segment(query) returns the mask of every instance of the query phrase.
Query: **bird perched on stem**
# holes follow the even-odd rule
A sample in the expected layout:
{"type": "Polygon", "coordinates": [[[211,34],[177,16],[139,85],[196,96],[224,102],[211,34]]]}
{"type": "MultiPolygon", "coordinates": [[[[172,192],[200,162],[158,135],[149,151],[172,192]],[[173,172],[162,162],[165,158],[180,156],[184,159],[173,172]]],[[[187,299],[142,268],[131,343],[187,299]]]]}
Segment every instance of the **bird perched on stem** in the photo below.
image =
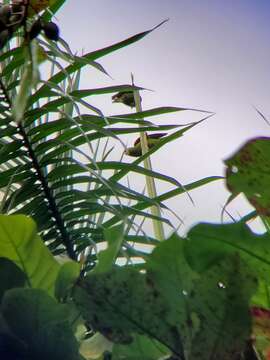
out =
{"type": "MultiPolygon", "coordinates": [[[[142,155],[142,153],[141,140],[140,137],[136,139],[136,140],[133,147],[130,147],[125,150],[125,154],[129,156],[136,157],[138,157],[142,155]]],[[[149,149],[153,147],[159,142],[161,138],[167,135],[167,133],[162,133],[150,134],[149,136],[146,132],[147,140],[147,144],[149,149]]]]}
{"type": "Polygon", "coordinates": [[[118,93],[112,96],[112,102],[115,103],[122,103],[132,108],[135,107],[135,102],[134,95],[133,91],[121,91],[123,92],[118,92],[118,93]]]}

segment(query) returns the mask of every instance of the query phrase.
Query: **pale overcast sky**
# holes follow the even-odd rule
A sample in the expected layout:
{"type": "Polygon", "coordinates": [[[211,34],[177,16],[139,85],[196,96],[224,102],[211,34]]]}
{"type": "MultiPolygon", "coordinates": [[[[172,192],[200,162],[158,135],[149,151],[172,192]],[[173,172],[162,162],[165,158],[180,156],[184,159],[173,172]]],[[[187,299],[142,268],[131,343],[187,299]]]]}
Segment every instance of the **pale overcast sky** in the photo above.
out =
{"type": "MultiPolygon", "coordinates": [[[[169,174],[184,184],[211,175],[223,175],[224,169],[223,160],[233,153],[243,142],[253,136],[270,134],[270,128],[258,115],[252,106],[255,106],[270,118],[270,73],[269,69],[270,57],[270,27],[269,23],[270,5],[269,1],[243,0],[136,0],[101,0],[97,1],[83,0],[69,0],[57,17],[63,38],[69,42],[73,51],[86,52],[107,46],[150,28],[167,18],[171,20],[139,42],[101,59],[101,63],[112,76],[113,80],[96,71],[91,70],[82,78],[82,87],[89,88],[106,86],[130,82],[130,72],[135,73],[136,84],[156,91],[143,93],[143,109],[166,105],[198,108],[216,112],[215,116],[157,153],[152,160],[155,170],[169,174]]],[[[223,183],[219,181],[191,193],[195,204],[195,208],[185,196],[178,197],[167,204],[185,220],[186,228],[197,221],[219,221],[222,207],[228,196],[223,183]]],[[[110,95],[90,100],[106,114],[126,113],[128,108],[118,104],[111,104],[110,95]]],[[[182,112],[157,119],[157,123],[184,123],[198,118],[198,114],[190,114],[182,112]]],[[[233,216],[243,215],[248,211],[245,202],[238,200],[227,208],[233,216]]],[[[165,190],[167,186],[161,185],[160,191],[165,190]]]]}

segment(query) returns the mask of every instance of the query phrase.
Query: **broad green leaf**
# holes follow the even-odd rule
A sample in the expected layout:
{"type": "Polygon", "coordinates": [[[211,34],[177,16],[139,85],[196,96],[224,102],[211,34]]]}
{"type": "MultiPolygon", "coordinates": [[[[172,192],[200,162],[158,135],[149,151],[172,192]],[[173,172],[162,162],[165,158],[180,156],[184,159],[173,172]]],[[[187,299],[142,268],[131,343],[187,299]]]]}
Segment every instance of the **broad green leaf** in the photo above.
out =
{"type": "Polygon", "coordinates": [[[17,287],[22,287],[25,285],[26,281],[26,277],[22,270],[13,262],[6,258],[1,257],[0,260],[0,304],[5,291],[17,287]]]}
{"type": "Polygon", "coordinates": [[[225,161],[227,167],[226,172],[226,182],[227,188],[231,191],[233,195],[238,195],[239,193],[243,193],[251,204],[253,205],[259,215],[270,216],[270,189],[269,191],[270,174],[269,170],[270,166],[270,138],[266,137],[259,137],[248,141],[238,151],[225,161]]]}
{"type": "MultiPolygon", "coordinates": [[[[201,269],[200,274],[196,274],[190,267],[185,258],[185,247],[187,240],[180,239],[176,234],[169,239],[159,244],[147,259],[146,264],[147,273],[162,292],[171,308],[170,317],[179,329],[187,358],[192,360],[203,359],[234,359],[233,355],[244,348],[244,346],[250,335],[250,323],[248,305],[251,297],[255,292],[257,285],[256,279],[253,274],[235,253],[225,255],[208,265],[207,270],[201,269]]],[[[203,238],[200,243],[196,243],[197,248],[203,242],[203,238]]]]}
{"type": "Polygon", "coordinates": [[[193,333],[192,325],[192,315],[190,310],[189,297],[193,288],[193,281],[197,277],[187,263],[184,252],[184,240],[175,234],[170,238],[156,246],[152,254],[147,258],[146,265],[146,269],[149,276],[153,279],[154,283],[158,285],[171,308],[170,316],[172,321],[178,329],[181,334],[181,338],[185,346],[185,352],[190,350],[193,333]]]}
{"type": "Polygon", "coordinates": [[[13,289],[6,292],[2,302],[1,309],[3,316],[14,335],[25,343],[28,353],[27,359],[52,360],[79,360],[78,345],[69,323],[69,311],[66,305],[59,304],[42,290],[38,289],[13,289]]]}
{"type": "Polygon", "coordinates": [[[147,360],[152,360],[165,359],[171,352],[167,348],[157,341],[156,341],[145,336],[139,335],[135,335],[133,342],[129,345],[122,345],[118,344],[114,345],[112,353],[112,360],[120,360],[118,359],[127,360],[136,360],[140,359],[147,360]]]}
{"type": "Polygon", "coordinates": [[[251,267],[258,276],[264,279],[269,285],[270,269],[270,234],[256,235],[244,224],[241,222],[237,223],[220,225],[208,224],[206,223],[197,225],[190,230],[187,235],[187,239],[185,243],[186,256],[190,264],[196,271],[200,272],[204,271],[218,261],[222,260],[226,255],[237,254],[251,267]]]}
{"type": "Polygon", "coordinates": [[[123,225],[119,225],[114,227],[105,229],[104,232],[104,237],[107,243],[107,247],[105,250],[98,252],[98,262],[96,266],[93,271],[95,274],[108,272],[113,266],[120,250],[124,239],[124,229],[123,225]]]}
{"type": "Polygon", "coordinates": [[[145,334],[158,340],[163,344],[173,350],[178,356],[182,356],[182,347],[180,335],[174,323],[171,323],[168,314],[170,310],[163,295],[155,285],[151,278],[144,274],[138,272],[131,268],[126,268],[116,267],[108,273],[94,274],[90,274],[78,282],[74,290],[74,300],[86,321],[90,324],[92,328],[100,332],[110,340],[116,343],[123,344],[131,344],[134,334],[145,334]]]}
{"type": "Polygon", "coordinates": [[[12,215],[10,216],[0,215],[0,256],[7,258],[12,261],[25,273],[28,285],[35,288],[41,288],[51,293],[54,291],[54,283],[59,269],[59,265],[46,247],[37,233],[36,224],[29,218],[22,215],[12,215]]]}
{"type": "Polygon", "coordinates": [[[198,321],[197,331],[193,339],[189,360],[207,360],[211,359],[234,360],[238,360],[245,349],[247,344],[251,337],[251,320],[249,308],[249,303],[252,296],[256,292],[257,282],[252,272],[240,258],[237,254],[233,254],[226,257],[222,260],[203,272],[200,278],[194,282],[194,289],[190,296],[190,309],[198,321]]]}
{"type": "Polygon", "coordinates": [[[55,284],[55,296],[58,300],[60,302],[64,302],[68,296],[75,282],[78,278],[80,274],[80,264],[74,261],[68,261],[62,265],[58,273],[55,284]]]}

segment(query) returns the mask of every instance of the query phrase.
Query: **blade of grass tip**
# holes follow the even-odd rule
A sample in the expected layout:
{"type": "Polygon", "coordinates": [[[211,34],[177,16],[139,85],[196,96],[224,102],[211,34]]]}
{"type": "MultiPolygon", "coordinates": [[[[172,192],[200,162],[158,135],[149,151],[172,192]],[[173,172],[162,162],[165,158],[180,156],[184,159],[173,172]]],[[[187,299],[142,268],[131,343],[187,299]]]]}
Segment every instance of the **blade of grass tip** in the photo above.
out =
{"type": "MultiPolygon", "coordinates": [[[[103,147],[102,161],[105,161],[107,157],[113,148],[106,152],[107,147],[109,143],[109,138],[107,138],[104,148],[103,147]]],[[[97,223],[97,227],[101,226],[101,224],[103,224],[105,217],[106,213],[104,212],[105,213],[100,213],[98,217],[97,223]]],[[[106,196],[105,198],[105,202],[109,203],[111,198],[111,196],[106,196]]],[[[121,162],[123,158],[123,154],[122,154],[119,161],[121,162]]],[[[113,172],[115,173],[118,171],[116,170],[113,172]]]]}
{"type": "Polygon", "coordinates": [[[222,205],[220,205],[222,210],[222,215],[221,222],[224,223],[224,215],[226,214],[230,219],[231,221],[232,219],[232,222],[236,223],[237,221],[229,211],[222,205]]]}
{"type": "MultiPolygon", "coordinates": [[[[61,46],[62,44],[62,46],[69,55],[74,58],[73,52],[72,52],[71,48],[70,48],[68,43],[62,38],[60,37],[58,40],[58,42],[61,46]]],[[[59,46],[58,47],[59,49],[59,46]]]]}
{"type": "Polygon", "coordinates": [[[262,118],[266,123],[269,127],[270,126],[270,122],[269,121],[263,113],[254,106],[253,107],[256,111],[262,118]]]}
{"type": "MultiPolygon", "coordinates": [[[[128,225],[126,231],[128,235],[131,230],[131,225],[128,225]]],[[[127,179],[127,187],[131,188],[130,182],[128,176],[127,179]]],[[[142,192],[143,195],[145,195],[146,189],[144,188],[142,192]]],[[[135,218],[134,216],[134,220],[135,222],[135,218]]]]}
{"type": "MultiPolygon", "coordinates": [[[[164,229],[163,225],[160,221],[153,219],[153,227],[154,233],[156,238],[161,241],[165,239],[164,229]]],[[[157,198],[157,193],[155,183],[153,177],[146,176],[146,185],[149,198],[157,198]]],[[[140,136],[140,141],[143,155],[147,153],[149,149],[148,146],[146,133],[141,131],[140,136]]],[[[134,93],[135,104],[136,108],[136,112],[142,112],[141,98],[138,90],[135,90],[134,93]]],[[[151,214],[161,218],[161,212],[159,206],[151,206],[151,214]]],[[[151,160],[150,157],[144,158],[144,167],[149,170],[152,170],[151,160]]],[[[132,80],[132,84],[134,87],[134,78],[132,73],[131,75],[132,80]]]]}
{"type": "Polygon", "coordinates": [[[82,163],[74,158],[73,161],[75,163],[86,170],[86,172],[88,172],[95,177],[106,187],[111,190],[120,207],[120,209],[122,205],[121,200],[118,195],[114,190],[108,183],[106,179],[101,176],[99,170],[98,165],[93,162],[93,158],[90,157],[81,150],[77,148],[72,146],[70,143],[66,142],[64,144],[68,145],[71,149],[85,157],[89,162],[90,164],[94,164],[95,166],[95,170],[91,169],[92,168],[82,163]]]}
{"type": "MultiPolygon", "coordinates": [[[[141,234],[144,238],[145,241],[146,239],[147,244],[151,245],[152,243],[153,245],[153,241],[151,239],[143,229],[141,225],[143,224],[145,220],[143,219],[141,224],[136,224],[138,223],[134,222],[134,227],[133,224],[131,230],[134,230],[135,234],[137,233],[137,229],[139,229],[141,234]]],[[[134,244],[135,246],[135,243],[134,244]]]]}
{"type": "Polygon", "coordinates": [[[238,194],[236,196],[235,194],[231,194],[228,199],[227,199],[225,204],[223,205],[221,215],[221,220],[222,224],[224,221],[224,214],[227,214],[228,215],[227,209],[226,209],[229,204],[236,198],[238,194]]]}
{"type": "MultiPolygon", "coordinates": [[[[134,253],[137,256],[143,261],[145,262],[145,257],[141,254],[142,253],[135,248],[136,245],[134,241],[133,242],[132,244],[129,244],[127,240],[126,242],[125,240],[124,245],[127,249],[132,249],[134,253]]],[[[135,235],[138,236],[144,230],[142,230],[145,220],[145,218],[143,218],[135,231],[135,235]]],[[[126,235],[128,235],[129,230],[126,229],[125,234],[126,235]]],[[[130,256],[129,260],[132,262],[132,258],[130,256]]],[[[134,220],[131,221],[135,221],[135,217],[134,216],[134,220]]],[[[128,261],[127,264],[125,265],[128,265],[128,261]]]]}

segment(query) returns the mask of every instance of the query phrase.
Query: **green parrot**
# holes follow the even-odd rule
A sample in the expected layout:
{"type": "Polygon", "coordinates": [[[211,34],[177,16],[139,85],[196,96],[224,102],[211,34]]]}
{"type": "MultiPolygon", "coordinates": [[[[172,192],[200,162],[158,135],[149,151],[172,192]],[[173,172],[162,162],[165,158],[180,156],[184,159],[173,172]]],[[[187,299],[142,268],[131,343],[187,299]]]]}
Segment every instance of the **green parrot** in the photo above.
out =
{"type": "MultiPolygon", "coordinates": [[[[130,147],[125,150],[125,154],[129,156],[136,157],[138,157],[142,155],[141,141],[139,136],[136,140],[133,147],[130,147]]],[[[167,133],[155,133],[157,134],[152,134],[150,135],[146,134],[147,138],[147,142],[148,146],[149,149],[153,147],[158,143],[161,138],[167,135],[167,133]]]]}
{"type": "Polygon", "coordinates": [[[135,102],[134,95],[133,91],[122,91],[124,92],[120,92],[112,96],[112,102],[115,103],[122,103],[132,108],[135,107],[135,102]]]}

